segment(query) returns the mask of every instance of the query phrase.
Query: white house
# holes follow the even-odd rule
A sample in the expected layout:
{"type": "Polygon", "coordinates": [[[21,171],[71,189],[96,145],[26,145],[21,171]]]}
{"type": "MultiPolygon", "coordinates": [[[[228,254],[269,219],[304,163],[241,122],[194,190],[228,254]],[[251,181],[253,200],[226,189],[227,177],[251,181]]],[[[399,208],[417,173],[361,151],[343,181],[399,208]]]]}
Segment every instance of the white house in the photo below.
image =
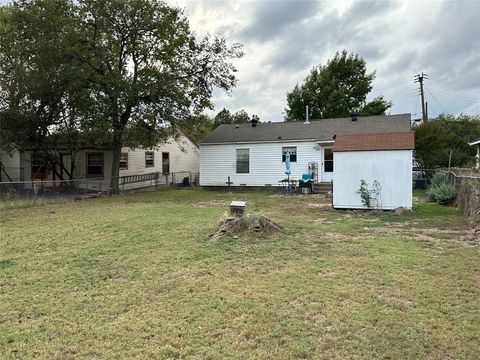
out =
{"type": "Polygon", "coordinates": [[[385,210],[403,207],[412,208],[412,160],[414,145],[414,132],[367,134],[336,134],[333,150],[335,167],[333,185],[333,204],[335,208],[361,209],[366,207],[362,201],[359,190],[363,179],[366,183],[366,188],[371,200],[371,207],[385,210]]]}
{"type": "MultiPolygon", "coordinates": [[[[222,125],[203,139],[200,144],[200,186],[225,186],[229,178],[232,186],[279,186],[281,180],[285,178],[285,154],[288,150],[291,155],[291,178],[300,179],[304,173],[311,173],[317,183],[334,181],[336,168],[333,147],[335,134],[361,134],[403,132],[410,131],[411,114],[390,115],[314,120],[307,122],[286,122],[258,123],[237,125],[231,124],[222,125]]],[[[412,161],[410,157],[410,174],[412,161]]]]}
{"type": "MultiPolygon", "coordinates": [[[[181,183],[185,174],[199,174],[199,150],[197,145],[184,134],[180,133],[176,138],[172,138],[152,149],[132,148],[124,147],[121,154],[119,176],[136,175],[157,172],[164,174],[178,174],[177,178],[171,177],[174,182],[181,183]]],[[[24,150],[10,153],[0,152],[1,172],[1,181],[26,181],[39,180],[54,183],[59,180],[38,158],[32,151],[24,150]]],[[[104,148],[84,148],[75,153],[75,166],[73,172],[73,179],[108,179],[111,175],[112,151],[104,148]]],[[[70,164],[71,155],[64,153],[62,159],[64,164],[70,164]]]]}

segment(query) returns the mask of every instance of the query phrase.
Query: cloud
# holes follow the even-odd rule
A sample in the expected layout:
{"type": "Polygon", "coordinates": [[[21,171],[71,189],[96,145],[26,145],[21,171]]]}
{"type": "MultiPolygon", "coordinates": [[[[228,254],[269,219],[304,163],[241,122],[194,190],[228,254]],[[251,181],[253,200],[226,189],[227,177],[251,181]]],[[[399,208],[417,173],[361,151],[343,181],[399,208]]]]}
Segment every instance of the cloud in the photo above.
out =
{"type": "Polygon", "coordinates": [[[282,113],[286,105],[286,93],[305,78],[313,66],[324,64],[339,51],[345,49],[366,58],[368,72],[376,70],[376,77],[370,99],[381,94],[394,103],[392,113],[418,113],[420,108],[418,97],[414,95],[418,85],[413,83],[414,75],[423,71],[429,74],[426,97],[432,114],[443,112],[458,113],[480,113],[480,1],[458,0],[406,1],[338,0],[334,1],[264,0],[251,1],[167,0],[171,4],[184,8],[190,20],[192,29],[199,34],[208,33],[225,37],[231,43],[239,41],[244,45],[245,56],[235,61],[239,83],[229,96],[219,91],[213,93],[217,112],[225,106],[234,112],[242,109],[260,116],[264,121],[283,121],[282,113]]]}
{"type": "Polygon", "coordinates": [[[284,34],[286,29],[293,29],[294,26],[307,20],[315,15],[320,8],[320,3],[316,1],[311,0],[293,1],[281,0],[279,1],[268,1],[258,2],[253,13],[250,24],[243,29],[240,35],[244,41],[268,41],[279,37],[284,34]]]}

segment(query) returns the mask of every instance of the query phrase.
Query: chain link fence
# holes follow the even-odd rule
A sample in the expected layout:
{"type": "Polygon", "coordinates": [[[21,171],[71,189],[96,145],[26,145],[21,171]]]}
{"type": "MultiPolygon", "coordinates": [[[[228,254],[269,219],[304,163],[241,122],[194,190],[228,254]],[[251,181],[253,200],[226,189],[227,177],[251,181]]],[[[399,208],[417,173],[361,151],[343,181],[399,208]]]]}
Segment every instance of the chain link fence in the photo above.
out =
{"type": "Polygon", "coordinates": [[[476,223],[480,223],[480,175],[474,173],[469,169],[458,169],[454,168],[452,169],[446,169],[442,170],[447,176],[451,184],[454,186],[457,193],[457,205],[471,222],[476,223]]]}
{"type": "MultiPolygon", "coordinates": [[[[87,178],[85,179],[63,180],[43,180],[37,179],[29,181],[16,181],[0,182],[0,203],[11,203],[16,201],[26,203],[38,201],[55,200],[66,199],[79,200],[113,194],[111,184],[112,178],[87,178]]],[[[177,186],[187,187],[198,184],[199,175],[188,171],[182,171],[165,174],[158,172],[142,174],[138,174],[118,177],[119,192],[123,193],[143,191],[150,191],[166,187],[177,186]]]]}

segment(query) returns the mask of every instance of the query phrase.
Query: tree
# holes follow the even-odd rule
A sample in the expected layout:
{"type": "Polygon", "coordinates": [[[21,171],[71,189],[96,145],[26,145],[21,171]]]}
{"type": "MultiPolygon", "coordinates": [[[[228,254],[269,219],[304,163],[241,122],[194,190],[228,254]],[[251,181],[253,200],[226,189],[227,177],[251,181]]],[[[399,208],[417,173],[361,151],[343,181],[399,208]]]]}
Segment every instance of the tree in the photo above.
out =
{"type": "Polygon", "coordinates": [[[94,110],[83,126],[110,135],[113,154],[111,187],[114,192],[118,190],[119,159],[122,145],[153,147],[173,133],[178,119],[184,118],[192,112],[199,112],[203,109],[212,107],[211,97],[214,86],[228,91],[236,85],[235,69],[229,60],[242,56],[239,43],[229,47],[224,39],[206,37],[200,40],[190,31],[188,20],[178,8],[172,7],[161,1],[133,0],[81,0],[79,4],[80,23],[80,41],[84,46],[75,56],[78,61],[84,64],[90,86],[91,99],[95,104],[94,110]]]}
{"type": "Polygon", "coordinates": [[[205,114],[198,114],[189,116],[180,122],[179,127],[193,140],[198,143],[199,142],[212,131],[215,129],[215,124],[212,118],[205,114]]]}
{"type": "Polygon", "coordinates": [[[297,84],[291,92],[287,93],[287,107],[285,111],[285,121],[297,121],[306,119],[306,106],[309,106],[309,118],[316,119],[346,117],[354,113],[365,116],[383,114],[393,105],[382,96],[376,98],[370,102],[365,101],[372,88],[372,82],[375,77],[375,72],[367,73],[365,60],[357,55],[349,54],[344,50],[340,53],[336,53],[334,58],[328,61],[326,65],[314,67],[301,85],[297,84]]]}
{"type": "Polygon", "coordinates": [[[254,115],[253,114],[251,118],[246,111],[242,109],[232,114],[228,109],[224,108],[214,117],[215,128],[222,124],[245,124],[250,122],[254,117],[258,120],[258,116],[254,115]]]}
{"type": "Polygon", "coordinates": [[[423,123],[415,128],[415,157],[424,167],[430,169],[440,167],[447,167],[449,163],[449,157],[451,151],[451,166],[461,167],[473,164],[476,151],[474,147],[469,146],[468,142],[480,138],[480,115],[469,116],[464,114],[457,116],[442,114],[436,119],[427,123],[423,123]]]}
{"type": "Polygon", "coordinates": [[[79,130],[77,120],[78,110],[87,99],[87,93],[78,86],[78,70],[68,55],[72,47],[76,46],[71,36],[64,36],[73,32],[75,24],[71,3],[60,0],[46,0],[44,1],[18,1],[11,5],[0,7],[0,130],[2,135],[0,139],[0,148],[8,151],[18,148],[31,150],[43,159],[47,167],[61,179],[65,177],[72,178],[75,165],[75,157],[79,144],[79,130]],[[69,164],[64,164],[64,153],[71,154],[69,164]]]}

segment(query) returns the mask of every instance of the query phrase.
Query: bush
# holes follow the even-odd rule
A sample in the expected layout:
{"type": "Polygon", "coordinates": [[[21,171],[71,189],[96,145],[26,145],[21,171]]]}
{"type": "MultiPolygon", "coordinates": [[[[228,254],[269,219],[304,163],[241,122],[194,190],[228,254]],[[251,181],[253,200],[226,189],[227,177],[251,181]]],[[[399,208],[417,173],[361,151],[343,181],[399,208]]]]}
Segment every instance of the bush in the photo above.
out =
{"type": "Polygon", "coordinates": [[[438,186],[443,183],[448,183],[448,178],[446,174],[442,172],[438,172],[438,171],[433,174],[433,175],[430,182],[432,188],[438,186]]]}
{"type": "MultiPolygon", "coordinates": [[[[436,202],[440,204],[451,204],[455,200],[456,196],[456,192],[455,187],[451,184],[447,182],[441,182],[437,185],[431,185],[427,191],[427,194],[431,200],[436,202]]],[[[432,181],[433,184],[433,178],[432,181]]]]}

